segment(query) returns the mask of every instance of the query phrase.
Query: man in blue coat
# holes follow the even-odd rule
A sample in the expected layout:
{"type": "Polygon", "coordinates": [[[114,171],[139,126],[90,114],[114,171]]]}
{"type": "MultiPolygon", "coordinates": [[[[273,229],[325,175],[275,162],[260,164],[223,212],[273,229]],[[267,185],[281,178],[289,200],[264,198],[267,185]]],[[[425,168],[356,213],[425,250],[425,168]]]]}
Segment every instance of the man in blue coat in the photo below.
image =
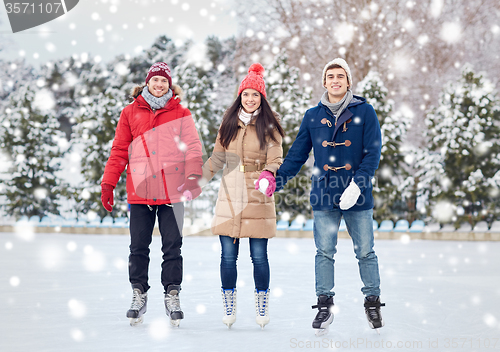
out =
{"type": "Polygon", "coordinates": [[[313,306],[319,310],[313,322],[313,327],[318,335],[326,333],[333,319],[332,312],[334,291],[334,256],[336,252],[338,229],[343,216],[347,229],[352,239],[362,281],[364,286],[361,290],[365,296],[365,310],[370,327],[375,329],[384,326],[380,311],[380,280],[377,256],[374,251],[372,178],[379,164],[381,152],[381,132],[377,116],[372,106],[366,103],[366,99],[352,94],[352,77],[348,64],[342,58],[335,58],[324,67],[322,78],[326,90],[317,106],[308,110],[305,114],[296,138],[276,176],[277,191],[282,190],[286,183],[298,173],[313,149],[314,161],[310,199],[314,214],[314,238],[316,247],[315,266],[317,305],[313,306]]]}

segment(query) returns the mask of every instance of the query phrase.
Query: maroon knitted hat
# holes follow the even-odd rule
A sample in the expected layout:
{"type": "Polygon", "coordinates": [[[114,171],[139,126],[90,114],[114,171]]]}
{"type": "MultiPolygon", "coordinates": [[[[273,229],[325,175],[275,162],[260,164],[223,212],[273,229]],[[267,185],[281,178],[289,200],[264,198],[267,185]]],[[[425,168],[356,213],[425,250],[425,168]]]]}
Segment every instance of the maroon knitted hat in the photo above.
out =
{"type": "Polygon", "coordinates": [[[151,66],[148,72],[146,79],[146,84],[148,83],[152,76],[162,76],[167,78],[169,83],[169,87],[172,87],[171,71],[169,67],[166,63],[162,62],[157,62],[151,66]]]}
{"type": "Polygon", "coordinates": [[[243,79],[239,87],[238,92],[238,96],[244,90],[248,88],[257,90],[260,93],[266,98],[265,82],[263,76],[265,70],[263,66],[259,63],[255,63],[250,66],[248,71],[248,75],[243,79]]]}

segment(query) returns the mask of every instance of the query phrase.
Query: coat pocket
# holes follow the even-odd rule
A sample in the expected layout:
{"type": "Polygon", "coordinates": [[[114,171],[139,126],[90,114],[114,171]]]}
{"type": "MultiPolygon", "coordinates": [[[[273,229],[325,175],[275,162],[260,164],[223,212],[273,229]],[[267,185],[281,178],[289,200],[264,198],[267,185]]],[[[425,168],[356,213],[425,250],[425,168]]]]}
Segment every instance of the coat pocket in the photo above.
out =
{"type": "Polygon", "coordinates": [[[148,179],[150,171],[148,172],[148,162],[137,162],[129,164],[128,169],[130,173],[132,180],[133,187],[137,196],[147,199],[148,191],[148,179]]]}

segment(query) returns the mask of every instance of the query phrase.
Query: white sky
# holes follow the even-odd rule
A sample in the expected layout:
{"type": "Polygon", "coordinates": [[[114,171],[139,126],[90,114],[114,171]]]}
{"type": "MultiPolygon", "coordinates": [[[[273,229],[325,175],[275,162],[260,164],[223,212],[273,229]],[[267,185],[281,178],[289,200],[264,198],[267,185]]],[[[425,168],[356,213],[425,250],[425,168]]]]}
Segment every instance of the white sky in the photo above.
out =
{"type": "Polygon", "coordinates": [[[6,12],[2,5],[0,13],[0,39],[3,49],[0,53],[0,59],[13,59],[23,57],[32,64],[43,63],[50,59],[62,58],[86,52],[94,56],[99,55],[104,62],[120,54],[134,55],[141,48],[148,48],[159,35],[165,35],[175,40],[183,40],[190,38],[201,43],[209,35],[213,34],[223,38],[236,34],[236,19],[233,6],[233,0],[80,0],[76,7],[65,15],[43,25],[14,34],[12,32],[6,12]]]}

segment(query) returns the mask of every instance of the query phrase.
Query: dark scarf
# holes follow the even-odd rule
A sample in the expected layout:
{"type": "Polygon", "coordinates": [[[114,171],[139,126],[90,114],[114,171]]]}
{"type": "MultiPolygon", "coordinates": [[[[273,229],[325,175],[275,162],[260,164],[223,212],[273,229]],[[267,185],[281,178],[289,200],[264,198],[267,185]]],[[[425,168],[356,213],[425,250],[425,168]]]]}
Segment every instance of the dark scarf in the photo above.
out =
{"type": "Polygon", "coordinates": [[[330,103],[328,97],[328,91],[325,91],[322,97],[321,98],[321,103],[326,106],[328,107],[335,117],[336,118],[335,123],[337,122],[338,118],[347,107],[351,101],[353,97],[353,93],[349,88],[346,93],[342,99],[339,102],[335,103],[330,103]]]}

